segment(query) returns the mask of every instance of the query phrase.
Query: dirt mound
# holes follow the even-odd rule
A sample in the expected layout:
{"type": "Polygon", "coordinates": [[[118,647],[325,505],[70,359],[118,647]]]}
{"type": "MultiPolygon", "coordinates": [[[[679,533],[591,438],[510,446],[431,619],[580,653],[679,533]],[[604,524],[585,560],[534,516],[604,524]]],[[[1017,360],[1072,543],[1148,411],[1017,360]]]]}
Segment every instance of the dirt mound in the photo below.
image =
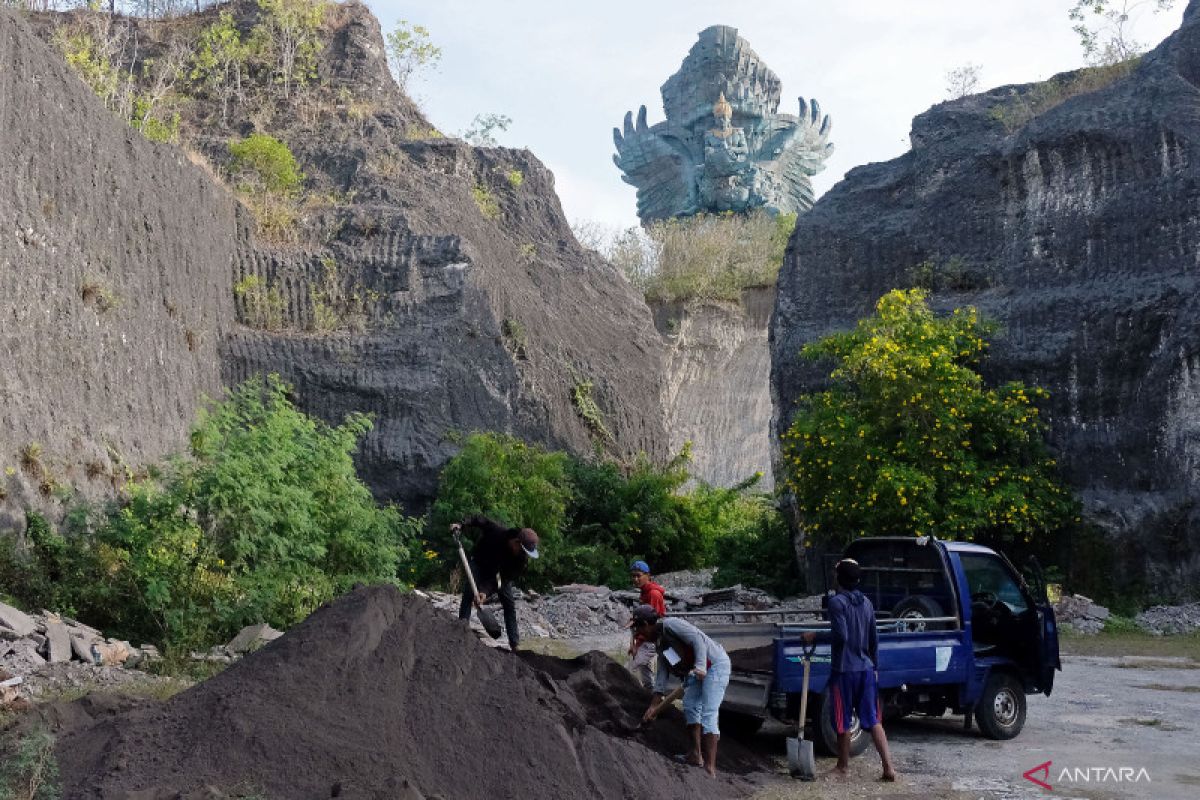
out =
{"type": "Polygon", "coordinates": [[[448,800],[507,797],[594,798],[713,798],[742,796],[753,787],[745,779],[725,775],[711,781],[701,770],[673,763],[661,753],[677,746],[663,737],[680,728],[675,719],[661,719],[650,734],[633,732],[635,706],[645,706],[645,696],[633,698],[629,681],[617,677],[618,666],[587,655],[580,666],[583,677],[571,678],[569,664],[525,660],[482,646],[467,628],[422,600],[388,587],[361,588],[318,611],[283,637],[219,675],[163,703],[120,709],[81,701],[59,716],[58,756],[65,798],[156,799],[179,796],[253,795],[274,798],[444,798],[448,800]]]}
{"type": "MultiPolygon", "coordinates": [[[[547,674],[566,689],[581,704],[581,712],[592,725],[609,734],[630,738],[662,754],[678,754],[690,749],[683,713],[674,707],[662,713],[652,725],[639,727],[642,715],[650,703],[650,695],[627,670],[602,653],[594,651],[574,659],[568,660],[524,652],[521,657],[534,668],[547,674]]],[[[726,735],[719,746],[718,765],[719,770],[743,775],[770,769],[770,764],[760,755],[726,735]]]]}

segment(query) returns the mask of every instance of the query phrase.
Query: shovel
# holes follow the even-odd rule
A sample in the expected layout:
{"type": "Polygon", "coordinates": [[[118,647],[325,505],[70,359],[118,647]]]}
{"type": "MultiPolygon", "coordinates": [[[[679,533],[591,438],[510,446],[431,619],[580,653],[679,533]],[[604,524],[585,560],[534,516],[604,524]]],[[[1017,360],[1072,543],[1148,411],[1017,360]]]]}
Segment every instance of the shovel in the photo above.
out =
{"type": "Polygon", "coordinates": [[[804,734],[807,706],[811,658],[815,650],[815,643],[806,643],[803,647],[803,674],[801,704],[797,725],[797,737],[786,739],[790,775],[804,781],[814,781],[816,776],[813,743],[804,739],[804,734]]]}
{"type": "Polygon", "coordinates": [[[470,586],[472,601],[476,608],[479,620],[486,632],[494,639],[499,639],[501,635],[501,627],[493,615],[482,607],[478,600],[478,589],[468,560],[462,545],[460,536],[456,531],[453,535],[456,543],[465,574],[470,586]]]}

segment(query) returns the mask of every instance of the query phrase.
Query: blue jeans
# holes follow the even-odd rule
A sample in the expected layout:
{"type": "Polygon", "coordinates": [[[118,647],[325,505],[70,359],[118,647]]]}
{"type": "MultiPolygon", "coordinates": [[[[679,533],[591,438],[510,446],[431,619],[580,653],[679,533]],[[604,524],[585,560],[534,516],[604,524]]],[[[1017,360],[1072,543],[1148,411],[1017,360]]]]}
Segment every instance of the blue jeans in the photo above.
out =
{"type": "Polygon", "coordinates": [[[718,714],[731,674],[731,663],[726,655],[722,660],[713,662],[703,680],[697,680],[694,675],[689,675],[685,680],[685,689],[683,697],[683,708],[687,724],[691,725],[700,724],[704,734],[719,734],[718,714]]]}

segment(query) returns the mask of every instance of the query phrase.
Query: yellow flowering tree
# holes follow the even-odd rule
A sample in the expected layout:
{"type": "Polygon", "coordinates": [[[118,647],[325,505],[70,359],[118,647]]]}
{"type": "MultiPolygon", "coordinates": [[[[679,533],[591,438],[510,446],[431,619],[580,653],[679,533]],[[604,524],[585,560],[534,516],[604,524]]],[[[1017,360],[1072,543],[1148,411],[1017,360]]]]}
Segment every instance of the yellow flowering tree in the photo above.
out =
{"type": "Polygon", "coordinates": [[[970,307],[940,318],[932,314],[923,290],[896,291],[880,298],[875,313],[849,332],[833,335],[805,347],[804,358],[834,361],[828,390],[801,396],[791,425],[782,436],[787,486],[796,497],[805,528],[812,537],[835,545],[863,535],[919,535],[1025,544],[1068,523],[1076,515],[1076,502],[1059,481],[1044,441],[1045,426],[1034,403],[1048,394],[1013,381],[997,388],[986,388],[978,371],[992,328],[970,307]]]}

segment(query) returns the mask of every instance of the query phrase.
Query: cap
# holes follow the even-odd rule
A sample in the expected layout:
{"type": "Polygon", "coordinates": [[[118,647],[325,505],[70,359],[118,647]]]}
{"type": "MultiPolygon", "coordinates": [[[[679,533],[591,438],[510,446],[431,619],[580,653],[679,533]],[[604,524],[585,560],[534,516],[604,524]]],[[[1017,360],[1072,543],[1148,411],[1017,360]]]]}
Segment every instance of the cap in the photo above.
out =
{"type": "Polygon", "coordinates": [[[637,560],[632,563],[630,569],[633,571],[641,572],[646,574],[650,574],[650,569],[647,563],[642,560],[637,560]]]}
{"type": "Polygon", "coordinates": [[[632,628],[644,623],[656,623],[660,617],[653,607],[647,604],[642,604],[633,609],[630,620],[626,627],[632,628]]]}
{"type": "Polygon", "coordinates": [[[838,584],[845,589],[853,589],[858,587],[861,579],[861,569],[859,563],[853,559],[847,558],[838,562],[835,567],[835,572],[838,584]]]}
{"type": "Polygon", "coordinates": [[[538,549],[539,539],[538,534],[532,529],[528,528],[524,528],[519,531],[518,537],[522,548],[528,557],[535,559],[539,557],[538,549]]]}

